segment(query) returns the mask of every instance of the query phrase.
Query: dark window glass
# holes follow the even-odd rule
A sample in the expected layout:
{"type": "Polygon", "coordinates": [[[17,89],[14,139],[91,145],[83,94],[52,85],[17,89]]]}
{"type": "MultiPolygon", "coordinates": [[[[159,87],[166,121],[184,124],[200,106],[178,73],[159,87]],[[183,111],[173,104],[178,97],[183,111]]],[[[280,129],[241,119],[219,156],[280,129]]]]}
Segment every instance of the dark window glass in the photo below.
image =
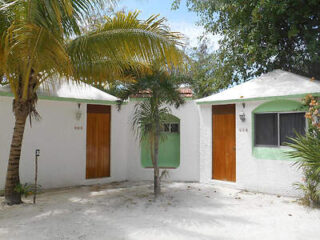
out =
{"type": "Polygon", "coordinates": [[[278,146],[278,127],[277,114],[273,113],[269,113],[267,114],[255,114],[255,145],[278,146]]]}
{"type": "Polygon", "coordinates": [[[169,132],[170,130],[170,124],[164,124],[164,132],[169,132]]]}
{"type": "Polygon", "coordinates": [[[175,123],[172,123],[171,126],[171,132],[174,133],[178,133],[179,131],[179,124],[175,123]]]}
{"type": "Polygon", "coordinates": [[[286,142],[293,142],[288,138],[292,138],[296,137],[296,133],[304,135],[306,126],[305,120],[304,113],[288,113],[284,114],[280,114],[280,145],[285,145],[286,142]]]}

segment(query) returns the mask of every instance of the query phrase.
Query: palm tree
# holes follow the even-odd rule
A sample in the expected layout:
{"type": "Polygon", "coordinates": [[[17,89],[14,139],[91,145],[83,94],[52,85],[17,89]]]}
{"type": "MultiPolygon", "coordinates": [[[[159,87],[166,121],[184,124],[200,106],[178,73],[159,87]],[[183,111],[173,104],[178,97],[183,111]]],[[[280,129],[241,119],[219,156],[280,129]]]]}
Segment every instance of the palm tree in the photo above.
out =
{"type": "Polygon", "coordinates": [[[144,21],[139,21],[137,12],[125,14],[120,12],[112,18],[106,17],[102,23],[89,32],[82,33],[80,26],[92,12],[111,2],[106,0],[8,0],[0,2],[0,72],[1,82],[8,82],[14,96],[13,105],[13,111],[15,118],[15,124],[10,151],[5,188],[5,198],[8,204],[21,204],[21,195],[13,189],[20,184],[19,171],[19,164],[23,137],[26,119],[38,116],[36,109],[37,97],[36,92],[40,85],[48,84],[53,81],[55,82],[72,80],[77,82],[82,81],[98,84],[117,78],[122,80],[127,74],[128,70],[141,71],[155,58],[163,58],[162,63],[178,64],[182,58],[180,52],[176,47],[179,42],[180,36],[169,31],[163,24],[164,20],[153,16],[144,21]]]}
{"type": "Polygon", "coordinates": [[[295,164],[298,168],[302,170],[304,175],[304,181],[301,183],[295,183],[296,187],[304,192],[304,197],[303,199],[306,204],[311,205],[315,204],[320,205],[320,137],[320,107],[319,102],[320,98],[311,95],[307,95],[303,100],[304,105],[308,110],[305,115],[306,119],[308,122],[308,132],[304,135],[297,134],[296,138],[290,138],[290,143],[286,144],[293,149],[286,154],[295,160],[295,164]]]}
{"type": "Polygon", "coordinates": [[[160,70],[156,67],[152,67],[151,72],[133,82],[124,85],[119,94],[121,100],[120,104],[133,95],[141,95],[146,98],[135,105],[132,122],[132,126],[135,132],[140,139],[140,143],[145,140],[149,141],[151,159],[154,171],[154,193],[156,198],[161,193],[160,179],[160,173],[158,164],[159,150],[159,144],[161,140],[161,130],[170,118],[170,106],[173,106],[177,108],[185,102],[178,90],[179,85],[174,74],[170,74],[168,71],[160,70]]]}
{"type": "Polygon", "coordinates": [[[298,168],[302,170],[304,175],[304,183],[295,183],[296,187],[304,192],[304,199],[306,204],[314,204],[319,205],[320,203],[320,146],[320,130],[314,127],[310,124],[309,130],[305,136],[298,134],[296,138],[291,138],[292,143],[286,144],[293,149],[287,153],[291,158],[295,159],[295,164],[298,168]]]}

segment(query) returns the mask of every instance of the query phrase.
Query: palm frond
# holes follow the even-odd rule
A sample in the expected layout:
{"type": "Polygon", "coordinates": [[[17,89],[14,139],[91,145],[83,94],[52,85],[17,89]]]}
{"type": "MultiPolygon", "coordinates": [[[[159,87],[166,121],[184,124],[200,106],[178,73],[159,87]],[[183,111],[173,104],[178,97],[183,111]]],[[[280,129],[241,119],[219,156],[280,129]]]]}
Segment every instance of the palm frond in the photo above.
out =
{"type": "Polygon", "coordinates": [[[40,1],[4,1],[9,4],[0,5],[1,18],[0,31],[2,35],[0,39],[0,76],[5,76],[9,82],[15,97],[25,99],[43,83],[54,76],[59,81],[67,81],[71,79],[78,81],[84,81],[98,85],[102,85],[109,81],[119,79],[132,80],[141,74],[150,73],[150,64],[156,59],[160,59],[159,64],[168,66],[182,63],[184,56],[177,47],[181,38],[179,34],[170,32],[164,24],[165,19],[158,19],[158,16],[153,16],[145,21],[138,20],[138,12],[124,14],[119,12],[114,18],[105,18],[105,23],[99,26],[96,30],[77,37],[79,31],[79,21],[89,13],[102,4],[111,1],[96,0],[92,1],[86,0],[42,0],[40,1]],[[30,89],[30,75],[34,80],[30,89]],[[72,41],[69,37],[75,37],[72,41]]]}
{"type": "Polygon", "coordinates": [[[286,144],[294,150],[288,152],[288,155],[296,160],[295,165],[299,168],[303,169],[308,171],[312,178],[320,180],[320,150],[319,152],[320,146],[320,134],[319,130],[315,130],[311,133],[309,132],[304,136],[298,134],[296,138],[291,138],[292,143],[286,144]]]}
{"type": "Polygon", "coordinates": [[[135,105],[132,120],[132,128],[136,136],[141,142],[145,139],[150,139],[151,135],[155,135],[156,130],[156,126],[155,122],[158,121],[162,129],[165,123],[171,118],[171,109],[167,106],[163,105],[161,106],[157,106],[157,111],[154,110],[155,106],[152,106],[152,102],[147,99],[140,102],[135,105]]]}
{"type": "Polygon", "coordinates": [[[6,62],[5,70],[11,84],[12,89],[18,89],[19,85],[23,88],[22,93],[15,92],[15,94],[22,94],[25,96],[29,78],[31,73],[31,68],[34,74],[39,74],[39,80],[41,80],[41,75],[60,74],[64,76],[71,76],[72,72],[72,66],[68,55],[64,48],[63,38],[58,38],[45,28],[39,26],[34,24],[13,24],[8,30],[5,41],[4,58],[5,64],[6,62]],[[22,82],[19,83],[21,78],[22,82]]]}
{"type": "MultiPolygon", "coordinates": [[[[183,62],[183,53],[176,47],[180,42],[181,36],[175,33],[169,32],[162,23],[163,19],[155,20],[158,18],[154,17],[145,21],[141,21],[137,19],[139,13],[135,12],[126,14],[122,13],[118,13],[114,18],[106,18],[106,22],[96,30],[85,35],[76,38],[68,43],[68,52],[71,57],[73,63],[79,74],[87,79],[92,80],[99,81],[99,76],[93,76],[91,73],[103,70],[98,67],[98,65],[92,64],[90,69],[86,68],[87,63],[112,62],[116,63],[111,68],[121,75],[123,67],[128,68],[134,68],[137,62],[147,65],[152,63],[156,59],[163,59],[162,64],[173,64],[177,66],[183,62]],[[99,70],[93,70],[96,66],[99,70]]],[[[105,70],[101,75],[104,81],[113,79],[104,79],[107,75],[105,70]]]]}

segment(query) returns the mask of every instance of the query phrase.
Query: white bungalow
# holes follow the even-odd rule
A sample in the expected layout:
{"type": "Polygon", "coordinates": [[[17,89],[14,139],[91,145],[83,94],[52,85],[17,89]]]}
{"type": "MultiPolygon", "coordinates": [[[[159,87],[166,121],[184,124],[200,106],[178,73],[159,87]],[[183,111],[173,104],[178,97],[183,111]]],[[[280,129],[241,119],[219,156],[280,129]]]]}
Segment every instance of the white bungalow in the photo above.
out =
{"type": "MultiPolygon", "coordinates": [[[[114,140],[117,133],[116,126],[110,123],[115,121],[113,113],[117,111],[115,105],[117,98],[86,84],[76,85],[72,82],[64,82],[59,86],[43,86],[38,92],[39,99],[37,109],[41,117],[40,121],[32,120],[32,130],[27,120],[23,143],[20,170],[21,182],[32,183],[34,178],[34,166],[35,150],[40,149],[39,168],[39,184],[44,188],[51,188],[125,180],[125,171],[122,167],[126,164],[122,151],[118,150],[117,144],[114,140]]],[[[0,93],[0,189],[4,188],[8,158],[14,123],[14,118],[12,110],[12,102],[13,98],[9,88],[1,87],[0,93]]]]}
{"type": "MultiPolygon", "coordinates": [[[[43,188],[51,188],[102,183],[129,180],[147,180],[152,179],[153,173],[150,160],[147,155],[148,147],[141,145],[133,132],[131,124],[132,112],[137,99],[133,99],[128,103],[123,105],[120,112],[116,105],[117,98],[86,84],[77,85],[72,82],[63,82],[62,85],[42,87],[38,92],[39,99],[37,109],[41,117],[40,121],[33,120],[32,129],[27,121],[24,138],[20,166],[21,183],[32,183],[34,178],[34,162],[36,149],[40,150],[38,181],[43,188]]],[[[170,180],[193,181],[198,181],[199,177],[198,164],[198,122],[193,116],[198,115],[197,106],[188,92],[182,92],[188,101],[182,108],[172,110],[172,118],[167,125],[167,130],[162,133],[167,135],[167,140],[160,145],[160,167],[170,169],[170,180]]],[[[0,87],[0,189],[4,189],[7,165],[14,122],[14,118],[12,110],[12,94],[8,87],[0,87]]]]}
{"type": "MultiPolygon", "coordinates": [[[[292,165],[293,161],[284,153],[289,150],[284,144],[289,136],[293,136],[293,129],[301,133],[305,132],[306,124],[301,99],[308,94],[320,95],[320,83],[298,75],[279,70],[275,71],[208,97],[194,101],[190,97],[190,93],[183,92],[187,98],[186,104],[178,109],[172,108],[172,119],[167,123],[163,133],[168,136],[160,147],[160,166],[169,170],[169,181],[187,181],[230,184],[238,188],[287,195],[298,195],[291,184],[301,180],[301,174],[292,165]]],[[[45,188],[51,188],[129,180],[153,180],[153,173],[147,147],[140,144],[132,129],[132,113],[137,99],[132,99],[118,111],[115,105],[117,98],[90,86],[83,84],[78,86],[70,82],[60,86],[40,89],[37,109],[42,117],[40,121],[33,121],[32,127],[27,123],[22,151],[20,175],[22,183],[34,181],[34,158],[36,149],[40,149],[38,182],[45,188]]],[[[14,121],[12,110],[12,95],[8,88],[0,87],[0,189],[4,188],[7,164],[14,121]]]]}
{"type": "Polygon", "coordinates": [[[293,161],[285,154],[290,150],[285,144],[289,137],[294,137],[294,131],[304,134],[307,124],[304,117],[304,109],[300,101],[308,94],[320,96],[320,82],[281,70],[276,70],[269,73],[216,94],[196,101],[200,108],[200,181],[205,182],[213,180],[230,182],[237,187],[256,191],[289,195],[296,195],[293,185],[294,182],[301,181],[301,174],[292,165],[293,161]]]}

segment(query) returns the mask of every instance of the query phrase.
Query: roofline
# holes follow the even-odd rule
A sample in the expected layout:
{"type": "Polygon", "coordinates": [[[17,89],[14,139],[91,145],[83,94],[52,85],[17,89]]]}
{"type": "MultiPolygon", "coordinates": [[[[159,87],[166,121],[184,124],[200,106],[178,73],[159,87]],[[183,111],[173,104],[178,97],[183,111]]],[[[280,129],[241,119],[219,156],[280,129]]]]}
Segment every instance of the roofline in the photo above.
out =
{"type": "Polygon", "coordinates": [[[249,101],[268,100],[274,100],[290,98],[302,98],[309,94],[313,95],[314,96],[320,96],[320,92],[316,92],[312,93],[297,94],[289,95],[276,96],[264,97],[249,98],[237,99],[220,100],[212,101],[205,101],[201,102],[196,100],[196,104],[202,105],[207,104],[218,104],[229,103],[244,102],[249,101]]]}
{"type": "MultiPolygon", "coordinates": [[[[112,104],[116,105],[117,103],[117,101],[104,100],[86,99],[69,98],[61,97],[48,96],[38,95],[38,98],[42,100],[58,101],[71,102],[89,103],[106,104],[110,105],[112,104]]],[[[13,97],[13,94],[10,92],[1,92],[0,90],[0,96],[13,97]]]]}
{"type": "MultiPolygon", "coordinates": [[[[130,97],[130,101],[141,101],[146,100],[149,98],[147,97],[130,97]]],[[[196,100],[191,97],[183,97],[183,100],[187,101],[194,100],[196,100]]]]}

